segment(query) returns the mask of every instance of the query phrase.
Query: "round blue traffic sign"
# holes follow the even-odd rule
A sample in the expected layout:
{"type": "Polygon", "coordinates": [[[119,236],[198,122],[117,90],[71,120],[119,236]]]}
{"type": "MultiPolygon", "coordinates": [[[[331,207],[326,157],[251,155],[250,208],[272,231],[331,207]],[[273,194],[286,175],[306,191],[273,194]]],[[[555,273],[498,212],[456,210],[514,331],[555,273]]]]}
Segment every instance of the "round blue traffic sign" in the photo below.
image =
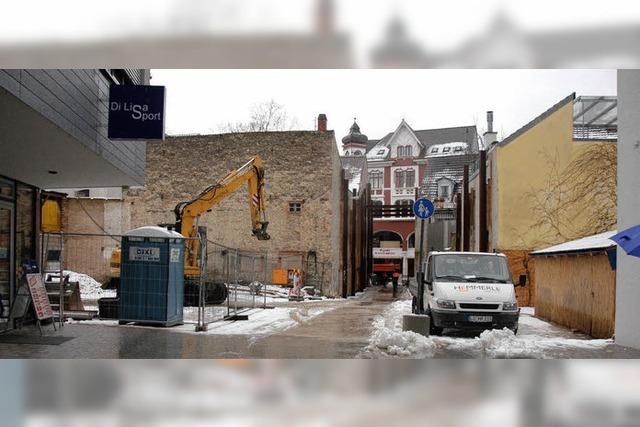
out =
{"type": "Polygon", "coordinates": [[[429,199],[425,198],[420,198],[415,201],[413,207],[414,213],[418,219],[426,219],[432,216],[435,210],[433,203],[429,199]]]}

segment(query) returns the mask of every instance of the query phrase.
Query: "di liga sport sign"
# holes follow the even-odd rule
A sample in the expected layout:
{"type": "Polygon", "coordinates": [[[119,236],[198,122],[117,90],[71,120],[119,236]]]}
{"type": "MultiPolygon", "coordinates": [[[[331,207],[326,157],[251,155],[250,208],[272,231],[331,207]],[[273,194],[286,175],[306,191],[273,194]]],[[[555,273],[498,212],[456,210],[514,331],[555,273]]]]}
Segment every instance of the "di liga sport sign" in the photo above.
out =
{"type": "Polygon", "coordinates": [[[111,85],[109,94],[108,139],[142,139],[147,140],[164,139],[165,127],[165,86],[128,85],[111,85]]]}

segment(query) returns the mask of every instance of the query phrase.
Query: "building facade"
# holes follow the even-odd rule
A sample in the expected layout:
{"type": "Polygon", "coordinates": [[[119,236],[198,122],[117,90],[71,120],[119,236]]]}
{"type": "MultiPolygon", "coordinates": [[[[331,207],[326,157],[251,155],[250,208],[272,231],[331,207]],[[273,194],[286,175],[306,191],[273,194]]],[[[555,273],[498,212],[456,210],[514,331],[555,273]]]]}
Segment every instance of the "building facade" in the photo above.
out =
{"type": "MultiPolygon", "coordinates": [[[[574,94],[570,94],[521,128],[500,141],[488,144],[486,168],[488,249],[503,252],[508,256],[512,273],[515,278],[524,273],[528,278],[528,286],[517,289],[519,301],[527,305],[535,303],[535,269],[529,253],[534,250],[605,231],[597,228],[591,218],[597,205],[591,200],[575,199],[576,183],[567,183],[566,173],[574,162],[589,150],[600,147],[603,153],[608,153],[612,148],[614,158],[617,138],[617,101],[615,97],[578,97],[574,94]]],[[[607,188],[608,183],[603,179],[594,193],[599,197],[615,193],[615,188],[607,188]]],[[[471,190],[477,193],[481,184],[477,175],[472,177],[471,190]]],[[[475,227],[472,238],[473,242],[472,249],[478,249],[479,230],[475,227]]],[[[472,217],[477,220],[480,205],[476,200],[472,217]]],[[[610,211],[615,215],[615,206],[609,206],[610,211]]],[[[595,163],[591,163],[594,169],[602,167],[595,163]]],[[[587,180],[588,173],[580,177],[587,180]]],[[[616,227],[614,221],[610,229],[616,227]]],[[[594,162],[600,161],[599,156],[594,162]]]]}
{"type": "Polygon", "coordinates": [[[112,141],[107,136],[108,102],[109,86],[116,84],[148,84],[149,70],[99,69],[58,70],[12,69],[0,71],[0,295],[5,311],[0,316],[9,314],[7,308],[13,299],[23,264],[39,260],[40,208],[43,199],[42,190],[66,187],[97,187],[143,185],[145,177],[145,143],[140,141],[112,141]]]}
{"type": "Polygon", "coordinates": [[[386,210],[374,219],[374,272],[379,264],[393,265],[400,270],[405,278],[413,277],[415,270],[414,260],[415,256],[415,219],[412,211],[412,207],[419,189],[428,177],[438,177],[434,184],[442,186],[441,191],[448,191],[446,195],[442,193],[442,199],[450,203],[455,189],[447,178],[446,170],[448,163],[439,159],[456,157],[460,154],[477,154],[478,150],[477,132],[475,126],[467,126],[437,129],[415,130],[403,119],[396,129],[378,140],[370,140],[361,134],[358,125],[354,123],[349,134],[342,139],[344,156],[366,155],[368,178],[371,187],[371,198],[374,206],[392,206],[399,207],[391,214],[386,210]],[[440,168],[428,169],[433,165],[441,164],[440,168]]]}

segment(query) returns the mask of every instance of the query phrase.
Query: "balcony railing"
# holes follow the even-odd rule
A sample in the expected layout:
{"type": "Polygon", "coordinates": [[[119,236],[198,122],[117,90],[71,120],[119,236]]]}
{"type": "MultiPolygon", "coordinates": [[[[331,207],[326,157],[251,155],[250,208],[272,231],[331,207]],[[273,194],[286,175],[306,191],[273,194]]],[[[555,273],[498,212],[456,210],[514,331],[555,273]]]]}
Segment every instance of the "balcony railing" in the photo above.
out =
{"type": "Polygon", "coordinates": [[[374,218],[414,218],[413,205],[369,205],[368,208],[370,208],[374,218]]]}

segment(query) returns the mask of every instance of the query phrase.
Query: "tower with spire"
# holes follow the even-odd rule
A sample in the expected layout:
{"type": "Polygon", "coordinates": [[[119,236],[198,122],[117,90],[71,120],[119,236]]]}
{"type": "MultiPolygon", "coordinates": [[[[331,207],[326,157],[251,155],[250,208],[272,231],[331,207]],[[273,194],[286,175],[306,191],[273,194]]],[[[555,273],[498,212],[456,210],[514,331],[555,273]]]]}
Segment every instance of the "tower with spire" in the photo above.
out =
{"type": "Polygon", "coordinates": [[[350,128],[349,134],[342,138],[342,142],[343,152],[345,156],[364,156],[366,153],[368,140],[367,136],[361,133],[359,125],[357,123],[356,118],[354,118],[354,122],[350,128]]]}

